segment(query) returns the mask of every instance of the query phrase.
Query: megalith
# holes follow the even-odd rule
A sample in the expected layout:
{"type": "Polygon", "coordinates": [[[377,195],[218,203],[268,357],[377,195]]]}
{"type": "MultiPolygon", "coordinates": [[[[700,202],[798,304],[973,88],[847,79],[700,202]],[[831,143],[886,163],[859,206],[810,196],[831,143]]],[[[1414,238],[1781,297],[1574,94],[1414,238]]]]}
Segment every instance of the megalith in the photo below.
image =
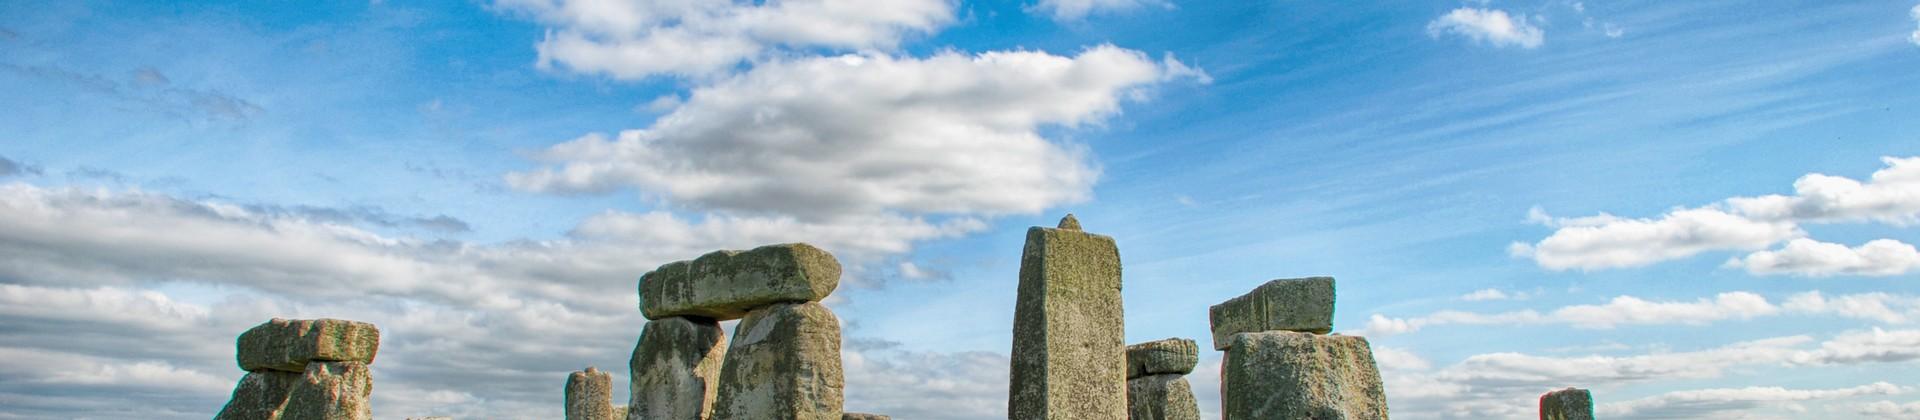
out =
{"type": "Polygon", "coordinates": [[[647,322],[630,360],[630,398],[627,419],[632,420],[704,420],[710,418],[727,343],[725,332],[715,319],[693,317],[666,317],[647,322]]]}
{"type": "Polygon", "coordinates": [[[1388,419],[1388,413],[1383,385],[1367,340],[1356,336],[1326,335],[1286,331],[1235,333],[1225,356],[1222,370],[1223,418],[1229,419],[1388,419]]]}
{"type": "Polygon", "coordinates": [[[1134,420],[1199,420],[1199,411],[1190,384],[1184,376],[1194,370],[1198,361],[1198,347],[1192,339],[1170,338],[1131,345],[1127,347],[1126,358],[1128,368],[1127,383],[1128,418],[1134,420]]]}
{"type": "Polygon", "coordinates": [[[355,361],[339,362],[313,362],[308,364],[300,380],[293,384],[281,420],[364,420],[372,418],[369,401],[372,389],[372,380],[366,363],[355,361]]]}
{"type": "MultiPolygon", "coordinates": [[[[565,387],[565,409],[564,414],[566,420],[615,420],[612,402],[612,386],[611,375],[591,366],[582,371],[576,371],[569,374],[565,387]]],[[[620,418],[625,417],[623,412],[620,418]]]]}
{"type": "Polygon", "coordinates": [[[1215,350],[1226,350],[1234,334],[1246,332],[1289,331],[1328,334],[1331,330],[1335,298],[1334,279],[1330,277],[1309,277],[1305,278],[1272,280],[1243,295],[1211,307],[1209,313],[1215,350]]]}
{"type": "Polygon", "coordinates": [[[236,360],[241,368],[249,372],[238,383],[229,401],[214,418],[225,420],[333,419],[358,420],[371,418],[369,398],[373,384],[368,366],[373,361],[379,347],[379,331],[373,324],[335,319],[296,320],[275,318],[243,332],[236,340],[236,360]]]}
{"type": "Polygon", "coordinates": [[[247,373],[236,386],[229,401],[215,417],[217,419],[278,419],[284,409],[293,384],[301,379],[302,373],[262,370],[247,373]]]}
{"type": "Polygon", "coordinates": [[[1539,400],[1539,419],[1544,420],[1590,420],[1594,418],[1592,397],[1589,390],[1577,388],[1565,388],[1543,394],[1539,400]]]}
{"type": "Polygon", "coordinates": [[[738,319],[753,309],[776,303],[791,302],[818,302],[836,290],[842,267],[830,253],[803,242],[764,246],[745,251],[724,250],[708,253],[693,260],[666,264],[642,276],[639,285],[643,315],[650,319],[678,316],[692,316],[722,320],[738,319]]]}
{"type": "Polygon", "coordinates": [[[1083,232],[1077,219],[1068,214],[1056,228],[1030,227],[1022,254],[1016,305],[1008,410],[1009,419],[1123,419],[1128,413],[1122,298],[1122,267],[1115,242],[1111,237],[1083,232]]]}
{"type": "Polygon", "coordinates": [[[735,328],[735,334],[724,357],[712,418],[717,420],[750,419],[797,419],[840,420],[843,416],[843,375],[840,356],[841,340],[839,321],[829,309],[817,302],[773,304],[755,309],[747,314],[735,328]]]}

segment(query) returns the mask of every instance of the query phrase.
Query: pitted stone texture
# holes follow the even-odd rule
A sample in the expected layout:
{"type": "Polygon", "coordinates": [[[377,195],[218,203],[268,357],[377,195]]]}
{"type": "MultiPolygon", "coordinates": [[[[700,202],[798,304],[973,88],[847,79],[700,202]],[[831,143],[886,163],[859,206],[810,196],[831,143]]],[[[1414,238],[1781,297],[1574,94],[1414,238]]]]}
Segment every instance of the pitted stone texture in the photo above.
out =
{"type": "Polygon", "coordinates": [[[1181,338],[1170,338],[1131,345],[1126,348],[1127,378],[1131,379],[1160,374],[1174,374],[1183,375],[1192,372],[1198,363],[1197,346],[1194,340],[1181,338]]]}
{"type": "Polygon", "coordinates": [[[236,386],[231,398],[224,407],[214,418],[218,420],[266,420],[279,418],[286,404],[293,384],[299,381],[302,375],[298,373],[263,370],[246,374],[236,386]]]}
{"type": "Polygon", "coordinates": [[[1189,383],[1181,374],[1157,374],[1128,380],[1129,420],[1198,420],[1200,416],[1197,403],[1189,383]]]}
{"type": "Polygon", "coordinates": [[[1126,364],[1121,293],[1121,262],[1114,240],[1110,237],[1073,230],[1036,227],[1029,229],[1022,257],[1015,317],[1008,410],[1010,419],[1120,419],[1126,417],[1126,364]]]}
{"type": "Polygon", "coordinates": [[[379,331],[373,324],[361,322],[333,319],[293,320],[276,318],[248,330],[238,338],[236,357],[241,369],[251,372],[268,369],[289,372],[304,372],[309,362],[322,361],[344,361],[372,363],[379,347],[379,331]]]}
{"type": "Polygon", "coordinates": [[[306,370],[300,379],[294,383],[289,394],[288,402],[281,420],[367,420],[372,418],[369,399],[373,384],[367,365],[362,362],[314,362],[308,364],[306,370]]]}
{"type": "Polygon", "coordinates": [[[845,413],[842,418],[842,420],[891,420],[891,417],[886,415],[859,413],[845,413]]]}
{"type": "Polygon", "coordinates": [[[1273,331],[1236,334],[1223,362],[1222,387],[1224,420],[1276,419],[1388,419],[1388,411],[1382,383],[1367,340],[1362,337],[1273,331]]]}
{"type": "Polygon", "coordinates": [[[725,355],[712,417],[717,420],[750,419],[794,419],[839,420],[843,415],[843,376],[840,351],[841,337],[838,320],[828,308],[816,302],[776,304],[753,310],[735,327],[735,334],[725,355]]]}
{"type": "Polygon", "coordinates": [[[614,420],[611,399],[611,375],[589,366],[586,370],[571,373],[568,377],[565,388],[565,420],[614,420]]]}
{"type": "Polygon", "coordinates": [[[1248,293],[1211,307],[1210,318],[1215,349],[1225,351],[1234,334],[1248,332],[1281,331],[1307,332],[1325,334],[1331,331],[1335,299],[1335,280],[1330,277],[1310,277],[1295,279],[1280,279],[1267,282],[1248,293]]]}
{"type": "Polygon", "coordinates": [[[713,319],[684,317],[669,317],[647,322],[630,360],[630,395],[628,420],[703,420],[710,418],[727,343],[725,332],[713,319]]]}
{"type": "Polygon", "coordinates": [[[842,267],[830,253],[808,244],[795,243],[764,246],[746,251],[716,251],[692,260],[668,263],[642,276],[639,286],[643,314],[649,319],[677,316],[694,316],[724,320],[738,319],[752,309],[775,303],[821,301],[837,288],[842,267]]]}
{"type": "Polygon", "coordinates": [[[1540,397],[1539,418],[1543,420],[1590,420],[1594,418],[1591,394],[1589,390],[1576,388],[1566,388],[1544,394],[1540,397]]]}

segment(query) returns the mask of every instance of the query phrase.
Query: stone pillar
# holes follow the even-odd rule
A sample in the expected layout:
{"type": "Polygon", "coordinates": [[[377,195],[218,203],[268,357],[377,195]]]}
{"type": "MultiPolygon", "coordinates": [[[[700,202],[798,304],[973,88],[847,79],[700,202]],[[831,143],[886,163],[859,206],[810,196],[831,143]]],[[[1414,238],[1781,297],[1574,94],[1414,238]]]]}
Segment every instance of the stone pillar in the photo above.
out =
{"type": "Polygon", "coordinates": [[[1245,419],[1308,418],[1323,419],[1388,419],[1388,413],[1383,385],[1366,339],[1355,336],[1323,335],[1284,331],[1270,331],[1235,334],[1226,353],[1222,368],[1223,419],[1245,419]]]}
{"type": "Polygon", "coordinates": [[[1126,357],[1128,369],[1127,394],[1129,406],[1129,420],[1199,420],[1197,404],[1189,383],[1184,376],[1192,372],[1198,362],[1197,345],[1192,339],[1171,338],[1132,345],[1127,347],[1126,357]]]}
{"type": "Polygon", "coordinates": [[[379,346],[379,330],[369,323],[333,319],[293,320],[276,318],[243,332],[236,341],[236,360],[241,369],[250,372],[237,384],[231,399],[214,418],[225,420],[260,419],[332,419],[359,420],[371,418],[369,400],[372,384],[367,365],[373,362],[379,346]]]}
{"type": "Polygon", "coordinates": [[[1589,390],[1576,388],[1565,388],[1544,394],[1539,398],[1539,419],[1544,420],[1590,420],[1594,419],[1592,398],[1589,390]]]}
{"type": "Polygon", "coordinates": [[[717,420],[746,419],[804,419],[839,420],[843,415],[843,376],[840,353],[841,340],[839,322],[832,312],[817,302],[776,304],[753,310],[736,326],[734,337],[725,355],[713,417],[717,420]]]}
{"type": "Polygon", "coordinates": [[[1071,419],[1080,420],[1121,419],[1127,417],[1125,349],[1121,295],[1121,261],[1113,238],[1081,231],[1073,215],[1067,215],[1056,228],[1029,228],[1022,256],[1015,317],[1008,414],[1010,419],[1071,419]]]}
{"type": "Polygon", "coordinates": [[[630,383],[629,420],[704,420],[710,418],[727,343],[724,330],[712,319],[693,317],[665,317],[647,323],[633,352],[630,364],[630,383]]]}
{"type": "Polygon", "coordinates": [[[571,373],[568,377],[565,388],[565,420],[614,420],[611,399],[611,377],[608,373],[600,371],[594,367],[589,367],[584,370],[571,373]]]}
{"type": "Polygon", "coordinates": [[[368,420],[372,418],[369,401],[372,388],[372,380],[366,364],[362,362],[316,362],[308,364],[303,376],[292,386],[282,419],[368,420]]]}

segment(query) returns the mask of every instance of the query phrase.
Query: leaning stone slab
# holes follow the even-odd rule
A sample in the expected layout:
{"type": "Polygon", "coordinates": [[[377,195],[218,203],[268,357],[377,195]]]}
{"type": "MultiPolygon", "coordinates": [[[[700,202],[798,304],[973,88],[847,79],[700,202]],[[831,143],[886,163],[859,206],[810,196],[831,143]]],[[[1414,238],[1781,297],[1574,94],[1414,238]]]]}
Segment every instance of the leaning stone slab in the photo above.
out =
{"type": "Polygon", "coordinates": [[[1243,295],[1210,307],[1210,318],[1215,349],[1225,351],[1234,334],[1248,332],[1279,331],[1307,332],[1325,334],[1331,331],[1335,299],[1334,279],[1330,277],[1310,277],[1295,279],[1279,279],[1268,282],[1243,295]]]}
{"type": "Polygon", "coordinates": [[[276,318],[245,331],[237,340],[237,361],[242,369],[250,372],[268,369],[289,372],[304,372],[310,361],[344,361],[372,363],[379,347],[379,330],[371,323],[333,319],[293,320],[276,318]]]}
{"type": "Polygon", "coordinates": [[[1010,419],[1123,419],[1127,415],[1126,384],[1127,367],[1121,296],[1121,261],[1113,238],[1072,229],[1079,224],[1070,215],[1056,228],[1032,227],[1028,232],[1022,257],[1016,305],[1008,407],[1010,419]]]}
{"type": "Polygon", "coordinates": [[[1589,390],[1576,388],[1565,388],[1544,394],[1540,398],[1539,419],[1544,420],[1590,420],[1594,418],[1591,394],[1589,390]]]}
{"type": "Polygon", "coordinates": [[[630,395],[628,420],[703,420],[710,417],[727,345],[725,332],[715,320],[705,318],[667,317],[647,322],[630,360],[630,395]]]}
{"type": "Polygon", "coordinates": [[[1127,347],[1126,356],[1128,369],[1127,378],[1131,379],[1158,374],[1172,374],[1183,375],[1192,372],[1198,363],[1197,346],[1194,340],[1179,338],[1170,338],[1131,345],[1127,347]]]}
{"type": "Polygon", "coordinates": [[[569,374],[565,388],[565,408],[564,415],[566,420],[614,420],[611,399],[611,376],[593,367],[589,367],[582,371],[576,371],[569,374]]]}
{"type": "Polygon", "coordinates": [[[816,302],[825,298],[837,287],[841,271],[839,262],[825,250],[803,243],[764,246],[746,251],[716,251],[692,260],[668,263],[642,276],[639,286],[643,314],[649,319],[677,316],[696,316],[721,320],[738,319],[754,308],[781,302],[816,302]]]}
{"type": "Polygon", "coordinates": [[[817,302],[776,304],[753,310],[735,328],[735,334],[725,355],[712,417],[717,420],[750,419],[794,419],[839,420],[843,417],[843,376],[840,351],[841,339],[839,321],[829,309],[817,302]]]}
{"type": "Polygon", "coordinates": [[[1128,380],[1129,420],[1198,420],[1200,416],[1197,403],[1188,381],[1180,374],[1156,374],[1128,380]]]}
{"type": "Polygon", "coordinates": [[[1223,362],[1222,389],[1224,419],[1388,419],[1388,411],[1382,383],[1367,340],[1356,336],[1320,335],[1298,332],[1272,331],[1235,334],[1223,362]]]}
{"type": "Polygon", "coordinates": [[[350,361],[346,362],[319,362],[309,363],[303,375],[292,387],[282,420],[367,420],[372,418],[369,399],[373,383],[367,366],[365,362],[350,361]]]}
{"type": "Polygon", "coordinates": [[[236,386],[231,398],[223,408],[214,418],[218,420],[263,420],[279,418],[288,401],[288,396],[294,383],[300,380],[302,374],[298,373],[263,370],[246,374],[236,386]]]}
{"type": "Polygon", "coordinates": [[[862,413],[845,413],[842,418],[842,420],[891,420],[890,416],[885,415],[862,413]]]}

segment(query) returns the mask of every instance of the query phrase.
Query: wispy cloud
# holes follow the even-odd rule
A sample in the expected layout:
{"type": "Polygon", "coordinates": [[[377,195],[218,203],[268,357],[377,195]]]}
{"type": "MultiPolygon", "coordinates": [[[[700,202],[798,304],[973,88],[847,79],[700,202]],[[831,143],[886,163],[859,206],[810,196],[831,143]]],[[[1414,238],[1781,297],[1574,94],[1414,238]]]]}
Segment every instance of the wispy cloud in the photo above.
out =
{"type": "Polygon", "coordinates": [[[1607,329],[1630,325],[1704,325],[1720,321],[1750,319],[1788,314],[1837,316],[1893,324],[1902,324],[1920,320],[1920,297],[1877,293],[1869,293],[1827,296],[1816,290],[1792,295],[1777,303],[1753,292],[1728,292],[1690,301],[1659,301],[1630,296],[1617,296],[1603,304],[1570,305],[1544,312],[1529,310],[1492,313],[1481,313],[1449,310],[1411,318],[1396,318],[1374,313],[1363,332],[1370,336],[1384,336],[1415,332],[1430,327],[1448,325],[1562,325],[1590,329],[1607,329]]]}
{"type": "Polygon", "coordinates": [[[1431,21],[1427,26],[1427,31],[1430,37],[1439,38],[1445,35],[1458,35],[1474,41],[1498,47],[1517,47],[1530,49],[1539,47],[1544,44],[1544,30],[1529,22],[1527,15],[1511,16],[1504,10],[1462,7],[1451,11],[1431,21]]]}
{"type": "Polygon", "coordinates": [[[1057,21],[1065,22],[1081,20],[1091,15],[1107,13],[1120,13],[1155,7],[1166,9],[1173,9],[1174,5],[1170,1],[1164,0],[1041,0],[1027,7],[1028,13],[1044,14],[1057,21]]]}

